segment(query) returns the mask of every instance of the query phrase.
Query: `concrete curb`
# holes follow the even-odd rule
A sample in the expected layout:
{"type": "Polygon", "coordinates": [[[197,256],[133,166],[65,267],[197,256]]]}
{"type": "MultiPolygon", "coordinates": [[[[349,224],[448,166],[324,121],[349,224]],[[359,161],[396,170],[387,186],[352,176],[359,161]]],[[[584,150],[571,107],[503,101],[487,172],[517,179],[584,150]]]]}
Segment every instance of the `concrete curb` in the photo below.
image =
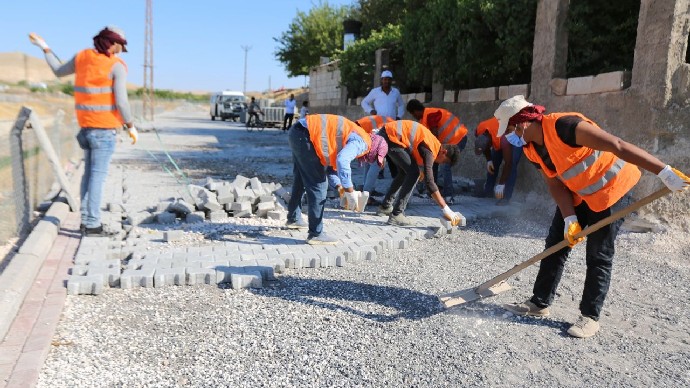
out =
{"type": "Polygon", "coordinates": [[[4,338],[18,312],[40,269],[58,234],[61,224],[66,218],[69,212],[69,206],[62,202],[54,202],[43,218],[32,231],[19,249],[19,253],[12,259],[0,276],[0,339],[4,338]]]}

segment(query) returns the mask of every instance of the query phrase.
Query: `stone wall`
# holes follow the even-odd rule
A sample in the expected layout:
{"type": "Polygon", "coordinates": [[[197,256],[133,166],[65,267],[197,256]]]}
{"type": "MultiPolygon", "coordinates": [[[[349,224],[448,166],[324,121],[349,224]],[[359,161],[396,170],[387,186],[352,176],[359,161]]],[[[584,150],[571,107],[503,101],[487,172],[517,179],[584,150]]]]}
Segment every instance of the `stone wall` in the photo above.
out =
{"type": "MultiPolygon", "coordinates": [[[[567,56],[567,33],[565,23],[569,0],[539,0],[536,20],[531,83],[527,85],[498,86],[490,88],[454,91],[449,90],[436,94],[438,101],[429,101],[432,94],[408,95],[405,99],[422,97],[429,106],[445,108],[458,115],[470,129],[493,114],[500,101],[515,94],[525,94],[530,101],[546,106],[549,112],[570,111],[581,112],[596,122],[604,129],[652,153],[663,161],[686,172],[690,171],[690,65],[685,62],[690,26],[690,0],[641,0],[634,64],[631,72],[621,71],[575,78],[565,79],[567,56]]],[[[685,225],[690,203],[687,195],[682,194],[658,201],[648,209],[653,209],[656,217],[685,225]]],[[[524,159],[521,163],[517,193],[523,196],[533,192],[542,197],[547,193],[538,172],[524,159]]],[[[471,152],[474,136],[470,135],[470,141],[457,172],[468,178],[485,178],[485,162],[471,152]]],[[[320,104],[310,95],[314,113],[335,113],[355,119],[365,114],[358,106],[338,104],[320,104]]],[[[648,194],[661,185],[658,179],[650,173],[646,173],[632,195],[638,198],[648,194]]]]}

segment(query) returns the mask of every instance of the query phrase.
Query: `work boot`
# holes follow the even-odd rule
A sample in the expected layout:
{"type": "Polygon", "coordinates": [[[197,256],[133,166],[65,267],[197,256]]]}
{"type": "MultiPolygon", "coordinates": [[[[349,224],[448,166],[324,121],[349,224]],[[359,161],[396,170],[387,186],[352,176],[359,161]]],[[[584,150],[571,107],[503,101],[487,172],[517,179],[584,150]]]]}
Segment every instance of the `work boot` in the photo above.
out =
{"type": "Polygon", "coordinates": [[[528,300],[523,303],[515,304],[505,304],[501,307],[517,315],[524,316],[547,317],[550,313],[548,307],[542,308],[538,306],[529,300],[528,300]]]}
{"type": "Polygon", "coordinates": [[[116,235],[117,233],[108,230],[104,230],[103,226],[101,224],[100,226],[92,228],[85,227],[83,235],[86,237],[111,237],[116,235]]]}
{"type": "Polygon", "coordinates": [[[338,241],[338,240],[327,235],[325,233],[321,233],[319,236],[316,236],[310,237],[306,240],[307,244],[314,245],[336,245],[338,241]]]}
{"type": "Polygon", "coordinates": [[[591,318],[584,316],[580,316],[577,322],[570,327],[567,332],[570,335],[577,338],[588,338],[593,336],[599,331],[600,327],[599,323],[591,318]]]}
{"type": "Polygon", "coordinates": [[[298,220],[294,221],[287,221],[286,224],[286,228],[291,229],[308,229],[308,223],[303,220],[304,219],[299,218],[298,220]]]}
{"type": "Polygon", "coordinates": [[[389,216],[392,212],[393,209],[392,206],[390,206],[380,205],[377,210],[376,215],[379,216],[389,216]]]}
{"type": "Polygon", "coordinates": [[[412,225],[412,221],[402,213],[401,214],[395,215],[390,214],[388,221],[386,222],[390,225],[401,226],[408,226],[412,225]]]}

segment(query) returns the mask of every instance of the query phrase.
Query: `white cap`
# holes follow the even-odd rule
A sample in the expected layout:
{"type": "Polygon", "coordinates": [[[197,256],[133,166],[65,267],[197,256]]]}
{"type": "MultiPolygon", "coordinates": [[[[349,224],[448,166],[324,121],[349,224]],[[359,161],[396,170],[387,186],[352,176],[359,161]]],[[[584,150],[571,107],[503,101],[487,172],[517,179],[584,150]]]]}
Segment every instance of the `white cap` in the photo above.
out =
{"type": "Polygon", "coordinates": [[[117,34],[124,40],[126,40],[125,34],[123,30],[122,29],[118,27],[113,25],[109,25],[109,26],[104,27],[108,30],[117,34]]]}
{"type": "Polygon", "coordinates": [[[525,100],[524,95],[517,95],[504,101],[495,111],[494,116],[499,120],[499,126],[497,132],[497,137],[502,136],[505,132],[508,125],[510,118],[519,112],[524,108],[533,104],[525,100]]]}
{"type": "Polygon", "coordinates": [[[384,70],[381,74],[381,78],[393,78],[393,76],[392,72],[388,70],[384,70]]]}

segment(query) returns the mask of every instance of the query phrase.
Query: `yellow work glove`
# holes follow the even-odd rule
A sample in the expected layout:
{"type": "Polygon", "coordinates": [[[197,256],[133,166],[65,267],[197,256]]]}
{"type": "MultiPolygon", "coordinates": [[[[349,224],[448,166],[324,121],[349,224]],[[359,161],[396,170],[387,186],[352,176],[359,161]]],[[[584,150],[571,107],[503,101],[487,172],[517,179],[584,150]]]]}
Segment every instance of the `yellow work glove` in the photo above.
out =
{"type": "Polygon", "coordinates": [[[138,132],[135,126],[132,126],[128,128],[127,129],[128,134],[132,141],[131,144],[133,145],[137,142],[138,138],[138,132]]]}
{"type": "Polygon", "coordinates": [[[662,182],[673,192],[685,190],[690,184],[690,179],[680,171],[668,165],[667,164],[658,175],[662,182]]]}
{"type": "Polygon", "coordinates": [[[357,206],[357,194],[356,190],[351,192],[344,192],[343,197],[344,195],[345,201],[344,208],[347,210],[355,210],[357,206]]]}
{"type": "Polygon", "coordinates": [[[29,36],[30,42],[35,45],[39,47],[44,51],[49,50],[49,47],[43,39],[38,35],[34,33],[30,33],[29,36]]]}
{"type": "Polygon", "coordinates": [[[575,236],[582,231],[582,229],[577,219],[577,216],[574,215],[564,218],[565,227],[564,225],[564,239],[568,241],[571,248],[578,243],[584,240],[584,238],[575,238],[575,236]]]}

